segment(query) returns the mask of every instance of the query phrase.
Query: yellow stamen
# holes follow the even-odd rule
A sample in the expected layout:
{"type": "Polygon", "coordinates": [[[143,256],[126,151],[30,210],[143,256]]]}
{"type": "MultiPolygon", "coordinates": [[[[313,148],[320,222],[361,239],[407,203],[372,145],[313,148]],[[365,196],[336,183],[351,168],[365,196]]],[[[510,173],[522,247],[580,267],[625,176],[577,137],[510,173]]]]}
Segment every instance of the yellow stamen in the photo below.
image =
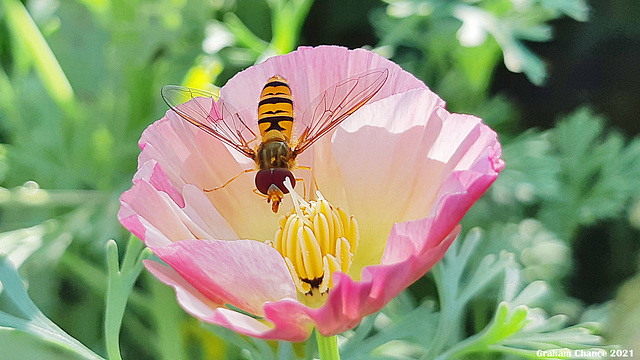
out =
{"type": "Polygon", "coordinates": [[[342,237],[338,239],[336,247],[336,251],[335,251],[340,267],[343,272],[347,271],[351,264],[352,257],[350,245],[346,238],[342,237]]]}
{"type": "MultiPolygon", "coordinates": [[[[332,274],[336,271],[341,271],[340,265],[338,263],[337,259],[332,255],[329,254],[324,257],[324,263],[323,261],[324,268],[324,272],[332,274]]],[[[322,293],[327,292],[329,288],[333,286],[332,280],[332,276],[327,276],[329,277],[325,277],[320,285],[320,292],[322,293]]]]}
{"type": "Polygon", "coordinates": [[[321,248],[311,228],[304,226],[299,228],[298,235],[300,246],[300,252],[302,255],[302,265],[304,265],[306,274],[306,278],[311,279],[321,278],[323,274],[321,248]]]}
{"type": "Polygon", "coordinates": [[[284,182],[291,195],[294,205],[294,210],[288,215],[280,220],[279,227],[276,231],[272,245],[284,258],[297,289],[310,303],[319,304],[323,296],[333,287],[332,276],[335,271],[347,272],[350,266],[358,244],[359,236],[357,223],[353,217],[349,217],[342,209],[334,207],[317,191],[318,200],[308,202],[294,192],[288,179],[284,182]],[[308,296],[317,298],[311,301],[308,296]]]}

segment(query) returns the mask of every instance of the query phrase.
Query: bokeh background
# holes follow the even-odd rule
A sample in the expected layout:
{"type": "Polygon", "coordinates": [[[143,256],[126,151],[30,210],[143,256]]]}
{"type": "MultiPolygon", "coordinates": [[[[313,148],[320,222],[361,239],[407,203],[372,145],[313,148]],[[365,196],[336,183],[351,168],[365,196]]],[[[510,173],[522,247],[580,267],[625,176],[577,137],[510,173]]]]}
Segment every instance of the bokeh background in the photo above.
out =
{"type": "MultiPolygon", "coordinates": [[[[237,72],[272,55],[286,53],[301,45],[331,44],[372,49],[412,72],[448,102],[448,110],[479,115],[500,134],[507,167],[492,189],[471,211],[463,223],[463,233],[475,227],[483,230],[483,241],[470,263],[504,250],[514,253],[525,282],[545,281],[551,290],[544,303],[536,305],[550,314],[566,314],[569,324],[592,321],[605,343],[640,349],[640,295],[639,257],[640,233],[640,3],[634,0],[362,0],[208,0],[3,0],[0,9],[0,253],[10,256],[28,285],[30,297],[44,313],[71,335],[101,355],[105,355],[103,329],[107,271],[104,244],[114,238],[122,252],[129,236],[117,221],[118,196],[129,187],[137,164],[137,142],[143,130],[167,111],[159,92],[164,84],[180,84],[214,91],[237,72]]],[[[178,308],[171,292],[143,271],[132,293],[123,324],[121,344],[124,359],[235,358],[244,356],[238,346],[202,327],[178,308]]],[[[495,307],[497,294],[474,300],[459,336],[464,339],[486,325],[495,307]]],[[[438,297],[434,280],[428,275],[413,286],[407,294],[415,304],[438,297]]],[[[509,357],[498,352],[486,354],[486,358],[509,357]]],[[[0,308],[8,301],[0,294],[0,308]]]]}

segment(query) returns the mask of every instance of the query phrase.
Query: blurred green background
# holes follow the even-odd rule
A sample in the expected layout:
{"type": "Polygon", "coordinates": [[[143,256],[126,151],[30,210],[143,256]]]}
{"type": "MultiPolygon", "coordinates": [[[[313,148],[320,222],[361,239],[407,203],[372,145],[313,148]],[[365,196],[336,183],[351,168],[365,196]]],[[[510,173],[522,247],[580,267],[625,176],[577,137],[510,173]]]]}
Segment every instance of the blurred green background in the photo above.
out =
{"type": "MultiPolygon", "coordinates": [[[[123,250],[128,235],[117,221],[118,196],[129,187],[137,164],[137,142],[143,130],[167,111],[159,92],[164,84],[178,84],[209,89],[222,85],[237,72],[272,55],[287,53],[300,45],[332,44],[373,49],[417,76],[448,102],[448,110],[479,115],[500,134],[507,167],[489,193],[474,207],[464,221],[464,233],[476,225],[484,230],[484,239],[473,261],[504,249],[515,254],[526,281],[544,280],[554,291],[542,308],[551,314],[567,314],[570,323],[596,321],[607,343],[640,347],[639,335],[625,329],[640,328],[638,258],[640,246],[640,31],[640,3],[634,0],[585,1],[577,0],[335,0],[327,1],[291,0],[29,0],[3,0],[0,9],[0,253],[9,255],[29,286],[29,295],[48,317],[97,353],[104,355],[103,323],[106,280],[105,242],[114,238],[123,250]]],[[[180,311],[170,290],[143,272],[131,296],[122,331],[123,358],[233,358],[242,353],[237,346],[219,339],[180,311]]],[[[488,299],[477,299],[460,335],[462,339],[488,323],[488,299]]],[[[416,302],[436,297],[434,281],[429,275],[410,288],[416,302]]]]}

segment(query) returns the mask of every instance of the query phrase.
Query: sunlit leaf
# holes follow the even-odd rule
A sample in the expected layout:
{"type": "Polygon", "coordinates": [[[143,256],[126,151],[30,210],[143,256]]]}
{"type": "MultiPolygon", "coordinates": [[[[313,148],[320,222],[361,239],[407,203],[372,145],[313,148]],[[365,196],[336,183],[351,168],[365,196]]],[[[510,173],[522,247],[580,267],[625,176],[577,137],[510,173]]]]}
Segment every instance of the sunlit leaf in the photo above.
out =
{"type": "Polygon", "coordinates": [[[9,26],[12,31],[15,38],[23,43],[28,50],[41,77],[44,85],[48,89],[49,95],[57,101],[60,106],[70,111],[75,102],[73,90],[69,82],[55,56],[29,14],[21,3],[16,0],[5,0],[3,2],[7,17],[9,26]]]}

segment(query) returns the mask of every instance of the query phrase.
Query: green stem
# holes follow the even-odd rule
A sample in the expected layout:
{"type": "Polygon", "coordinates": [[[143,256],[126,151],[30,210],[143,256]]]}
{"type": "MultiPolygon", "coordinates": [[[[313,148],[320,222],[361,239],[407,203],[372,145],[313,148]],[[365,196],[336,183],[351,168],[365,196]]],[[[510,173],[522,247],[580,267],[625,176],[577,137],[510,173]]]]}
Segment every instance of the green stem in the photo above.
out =
{"type": "Polygon", "coordinates": [[[0,187],[0,192],[2,192],[2,198],[0,198],[0,206],[9,208],[17,206],[24,207],[56,207],[77,206],[96,203],[103,200],[108,199],[109,194],[105,192],[93,190],[72,190],[42,189],[31,186],[24,185],[9,189],[0,187]]]}
{"type": "Polygon", "coordinates": [[[320,358],[322,360],[339,360],[340,358],[337,342],[337,336],[324,337],[316,330],[315,332],[317,341],[320,358]]]}
{"type": "Polygon", "coordinates": [[[464,305],[458,302],[456,298],[458,293],[458,288],[457,283],[447,284],[443,278],[442,263],[437,263],[431,271],[435,281],[441,306],[441,309],[438,324],[435,335],[428,351],[421,359],[434,359],[442,351],[446,344],[446,339],[448,339],[458,323],[462,314],[462,309],[464,305]]]}
{"type": "Polygon", "coordinates": [[[110,240],[107,244],[107,260],[109,275],[106,299],[105,324],[105,338],[107,354],[110,360],[121,360],[119,342],[119,335],[127,300],[135,282],[143,266],[142,260],[150,256],[150,250],[144,248],[144,244],[139,240],[131,235],[121,266],[118,261],[118,253],[116,241],[110,240]]]}
{"type": "Polygon", "coordinates": [[[284,54],[294,50],[298,42],[303,25],[313,2],[312,0],[269,0],[267,3],[271,9],[272,15],[272,29],[273,35],[270,45],[274,49],[276,54],[284,54]]]}

